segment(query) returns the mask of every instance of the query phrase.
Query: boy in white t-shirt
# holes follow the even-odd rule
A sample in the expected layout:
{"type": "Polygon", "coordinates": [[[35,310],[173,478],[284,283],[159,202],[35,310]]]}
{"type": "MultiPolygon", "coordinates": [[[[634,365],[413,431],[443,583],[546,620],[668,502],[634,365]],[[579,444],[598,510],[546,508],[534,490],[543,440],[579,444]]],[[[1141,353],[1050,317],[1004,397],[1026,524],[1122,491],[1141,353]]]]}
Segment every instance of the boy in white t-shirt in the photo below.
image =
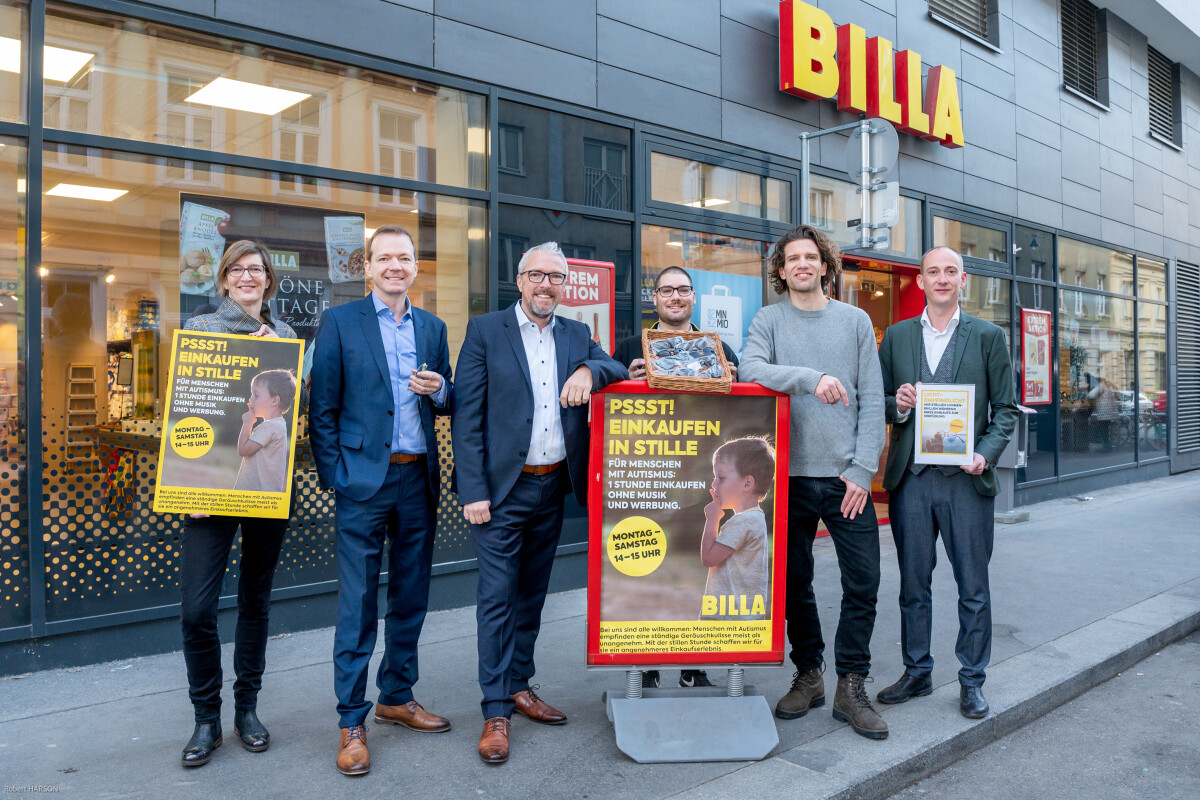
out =
{"type": "Polygon", "coordinates": [[[752,620],[767,618],[769,576],[766,519],[759,504],[770,490],[775,476],[776,465],[774,448],[764,439],[749,437],[730,441],[718,448],[713,457],[714,482],[710,493],[714,500],[704,508],[706,520],[701,542],[701,561],[709,569],[701,611],[701,619],[752,620]],[[722,526],[718,525],[725,509],[733,510],[735,515],[722,526]]]}
{"type": "Polygon", "coordinates": [[[243,460],[235,482],[234,490],[265,492],[284,492],[287,486],[287,474],[290,451],[287,423],[282,416],[290,410],[296,395],[296,378],[289,370],[269,370],[256,375],[251,383],[251,395],[247,403],[248,409],[242,416],[242,426],[239,433],[237,451],[243,460]],[[255,421],[259,418],[263,420],[256,428],[255,421]]]}

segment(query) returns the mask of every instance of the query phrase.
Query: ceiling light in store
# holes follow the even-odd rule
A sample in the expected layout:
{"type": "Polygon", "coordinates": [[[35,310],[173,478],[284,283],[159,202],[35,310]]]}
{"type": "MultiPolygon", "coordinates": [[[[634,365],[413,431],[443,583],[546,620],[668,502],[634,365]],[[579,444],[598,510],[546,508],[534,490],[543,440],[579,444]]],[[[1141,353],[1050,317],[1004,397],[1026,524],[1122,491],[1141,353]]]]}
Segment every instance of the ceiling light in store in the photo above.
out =
{"type": "Polygon", "coordinates": [[[481,228],[472,228],[468,230],[467,236],[468,240],[475,241],[479,241],[485,238],[484,230],[481,228]]]}
{"type": "Polygon", "coordinates": [[[375,228],[364,228],[364,236],[368,239],[373,236],[376,230],[375,228]]]}
{"type": "Polygon", "coordinates": [[[680,247],[684,246],[682,241],[667,241],[665,246],[680,247]]]}
{"type": "Polygon", "coordinates": [[[0,37],[0,71],[15,73],[21,73],[21,40],[7,37],[0,37]]]}
{"type": "Polygon", "coordinates": [[[311,96],[310,94],[280,89],[221,77],[214,80],[186,98],[186,102],[201,104],[268,115],[275,115],[311,96]]]}
{"type": "Polygon", "coordinates": [[[110,202],[126,194],[128,190],[103,187],[98,187],[64,183],[60,183],[45,193],[49,196],[64,197],[69,198],[110,202]]]}
{"type": "Polygon", "coordinates": [[[17,301],[20,299],[15,295],[10,295],[11,299],[15,301],[17,301]]]}
{"type": "Polygon", "coordinates": [[[883,297],[885,293],[881,290],[876,290],[873,294],[877,297],[883,297]]]}
{"type": "Polygon", "coordinates": [[[48,269],[44,267],[39,267],[39,276],[43,278],[48,277],[50,273],[48,269]]]}
{"type": "Polygon", "coordinates": [[[482,128],[474,127],[468,129],[467,136],[467,148],[469,152],[481,154],[485,152],[485,134],[482,128]]]}
{"type": "Polygon", "coordinates": [[[20,177],[17,181],[17,193],[22,194],[26,192],[26,180],[20,177]]]}
{"type": "MultiPolygon", "coordinates": [[[[46,45],[44,49],[43,74],[46,80],[65,83],[73,79],[83,67],[92,61],[95,54],[46,45]]],[[[19,39],[0,36],[0,71],[18,73],[22,72],[22,45],[19,39]]]]}
{"type": "Polygon", "coordinates": [[[109,284],[113,283],[115,280],[115,274],[110,272],[105,275],[105,282],[109,284]]]}
{"type": "Polygon", "coordinates": [[[418,214],[420,213],[418,208],[413,208],[412,210],[411,208],[411,213],[418,214]]]}

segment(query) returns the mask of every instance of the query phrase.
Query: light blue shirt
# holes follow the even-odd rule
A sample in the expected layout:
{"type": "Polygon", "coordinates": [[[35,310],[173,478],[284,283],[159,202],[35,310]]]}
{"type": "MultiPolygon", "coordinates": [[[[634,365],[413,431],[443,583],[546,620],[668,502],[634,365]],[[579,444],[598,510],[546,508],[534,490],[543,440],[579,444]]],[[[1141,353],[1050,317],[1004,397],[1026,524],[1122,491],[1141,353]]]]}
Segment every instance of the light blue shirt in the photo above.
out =
{"type": "MultiPolygon", "coordinates": [[[[406,296],[405,309],[398,323],[392,311],[373,291],[372,297],[378,320],[387,363],[395,410],[391,446],[391,453],[423,454],[428,451],[419,412],[419,396],[408,389],[408,380],[414,369],[418,369],[414,322],[411,304],[406,296]]],[[[444,378],[440,389],[430,397],[438,407],[444,407],[449,387],[444,378]]]]}
{"type": "Polygon", "coordinates": [[[556,464],[566,458],[565,440],[561,423],[556,348],[554,329],[557,322],[553,316],[542,330],[525,313],[519,302],[516,306],[516,314],[530,371],[531,387],[534,400],[534,410],[531,439],[526,463],[530,465],[545,465],[556,464]]]}

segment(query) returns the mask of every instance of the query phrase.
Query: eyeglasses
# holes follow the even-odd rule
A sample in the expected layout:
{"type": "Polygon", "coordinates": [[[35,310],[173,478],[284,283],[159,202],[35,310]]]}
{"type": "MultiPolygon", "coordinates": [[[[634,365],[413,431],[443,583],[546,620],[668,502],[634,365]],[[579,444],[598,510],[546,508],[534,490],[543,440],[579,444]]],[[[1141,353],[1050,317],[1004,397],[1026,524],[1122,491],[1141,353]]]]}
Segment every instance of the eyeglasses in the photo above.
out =
{"type": "Polygon", "coordinates": [[[265,268],[261,266],[244,267],[239,265],[228,267],[227,275],[233,277],[241,277],[244,273],[248,273],[253,277],[262,277],[265,273],[265,268]]]}
{"type": "Polygon", "coordinates": [[[654,290],[655,294],[660,297],[665,299],[670,297],[675,294],[682,298],[687,298],[693,295],[693,287],[689,286],[682,286],[674,287],[664,286],[654,290]]]}
{"type": "Polygon", "coordinates": [[[562,285],[567,280],[567,274],[559,272],[549,273],[533,270],[528,270],[518,274],[524,276],[531,282],[535,284],[541,284],[545,278],[549,278],[551,284],[556,285],[562,285]]]}

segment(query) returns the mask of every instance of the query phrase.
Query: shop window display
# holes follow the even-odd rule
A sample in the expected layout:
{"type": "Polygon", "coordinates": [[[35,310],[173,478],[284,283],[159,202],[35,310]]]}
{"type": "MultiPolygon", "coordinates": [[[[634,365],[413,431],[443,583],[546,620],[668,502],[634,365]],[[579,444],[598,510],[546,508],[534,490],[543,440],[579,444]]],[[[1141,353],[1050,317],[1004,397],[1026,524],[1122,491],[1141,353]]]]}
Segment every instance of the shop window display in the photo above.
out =
{"type": "MultiPolygon", "coordinates": [[[[1056,434],[1055,414],[1057,402],[1056,392],[1051,391],[1051,403],[1028,406],[1037,412],[1029,418],[1028,466],[1017,471],[1017,479],[1019,483],[1055,477],[1056,434]]],[[[1055,287],[1019,282],[1016,285],[1016,304],[1019,321],[1021,308],[1026,309],[1053,312],[1055,287]]],[[[1019,322],[1014,331],[1014,340],[1012,348],[1015,384],[1018,388],[1017,399],[1020,403],[1022,343],[1019,322]]],[[[1055,365],[1051,354],[1056,353],[1053,325],[1050,334],[1050,375],[1053,382],[1055,365]]]]}
{"type": "Polygon", "coordinates": [[[1138,301],[1138,391],[1121,397],[1122,405],[1136,413],[1140,460],[1159,458],[1167,454],[1169,409],[1168,394],[1167,305],[1138,301]]]}
{"type": "MultiPolygon", "coordinates": [[[[219,303],[213,274],[223,248],[239,238],[256,239],[270,248],[280,287],[271,311],[310,343],[324,308],[363,297],[369,289],[362,250],[368,231],[385,223],[403,223],[415,236],[421,271],[410,292],[413,303],[445,319],[454,357],[469,318],[486,304],[486,208],[483,203],[423,193],[409,194],[417,214],[396,211],[366,185],[322,181],[330,201],[309,205],[291,195],[280,195],[272,173],[224,168],[216,185],[190,192],[158,179],[157,159],[99,151],[94,176],[49,166],[44,169],[42,309],[43,504],[48,619],[59,620],[175,602],[179,518],[152,513],[151,506],[172,335],[191,316],[219,303]]],[[[302,428],[297,457],[297,508],[275,585],[292,586],[333,579],[331,497],[319,492],[302,428]]],[[[439,548],[463,546],[466,532],[439,531],[439,548]]]]}
{"type": "Polygon", "coordinates": [[[20,355],[25,348],[24,277],[25,176],[26,148],[13,140],[0,137],[0,299],[0,630],[30,623],[30,597],[27,511],[22,476],[26,459],[24,400],[22,393],[25,383],[23,360],[20,355]]]}

